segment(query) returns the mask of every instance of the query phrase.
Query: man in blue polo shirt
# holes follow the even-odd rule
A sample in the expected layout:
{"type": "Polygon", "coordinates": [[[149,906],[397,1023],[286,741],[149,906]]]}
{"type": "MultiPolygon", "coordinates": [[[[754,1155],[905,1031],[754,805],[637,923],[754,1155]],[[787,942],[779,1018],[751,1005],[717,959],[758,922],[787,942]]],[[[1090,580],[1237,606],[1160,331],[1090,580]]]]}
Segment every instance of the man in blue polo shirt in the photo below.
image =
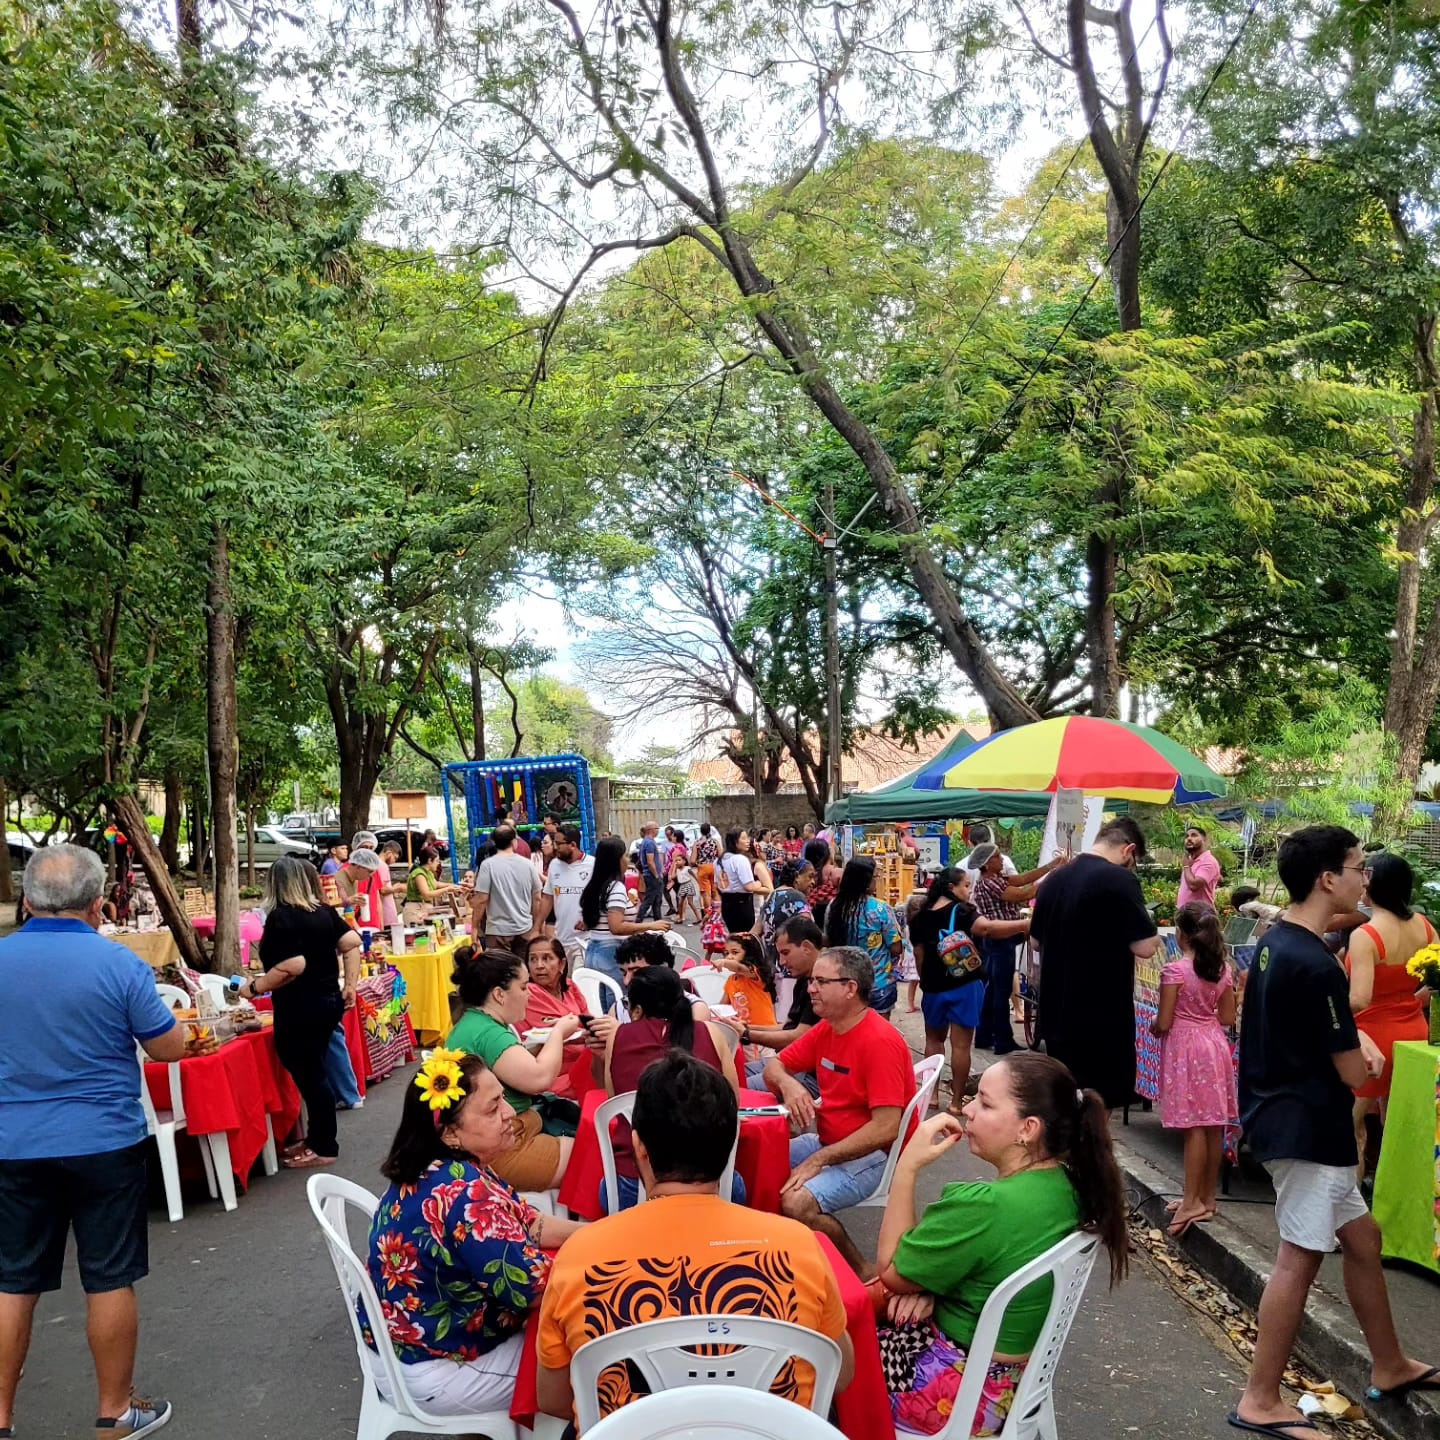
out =
{"type": "Polygon", "coordinates": [[[97,1436],[136,1437],[160,1429],[173,1414],[168,1401],[139,1399],[131,1394],[139,1317],[133,1284],[148,1272],[146,1135],[136,1043],[157,1062],[181,1059],[185,1034],[159,997],[151,969],[129,950],[97,935],[106,873],[95,853],[69,844],[37,849],[24,874],[24,904],[31,918],[23,929],[0,942],[0,1437],[11,1436],[16,1391],[40,1294],[59,1289],[69,1231],[74,1229],[81,1284],[87,1295],[88,1332],[99,1390],[97,1436]]]}

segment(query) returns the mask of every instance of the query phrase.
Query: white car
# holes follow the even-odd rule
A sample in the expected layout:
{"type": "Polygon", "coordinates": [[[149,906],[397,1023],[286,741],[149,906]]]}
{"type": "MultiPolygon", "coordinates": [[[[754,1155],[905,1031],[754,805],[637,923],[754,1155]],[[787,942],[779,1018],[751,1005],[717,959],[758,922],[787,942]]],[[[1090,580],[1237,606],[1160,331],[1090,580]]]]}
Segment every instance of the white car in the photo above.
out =
{"type": "MultiPolygon", "coordinates": [[[[311,859],[311,847],[309,843],[286,836],[281,827],[269,826],[256,826],[254,856],[256,865],[267,866],[286,855],[304,859],[311,859]]],[[[246,830],[242,825],[237,834],[237,844],[239,860],[242,867],[247,861],[248,855],[246,830]]]]}

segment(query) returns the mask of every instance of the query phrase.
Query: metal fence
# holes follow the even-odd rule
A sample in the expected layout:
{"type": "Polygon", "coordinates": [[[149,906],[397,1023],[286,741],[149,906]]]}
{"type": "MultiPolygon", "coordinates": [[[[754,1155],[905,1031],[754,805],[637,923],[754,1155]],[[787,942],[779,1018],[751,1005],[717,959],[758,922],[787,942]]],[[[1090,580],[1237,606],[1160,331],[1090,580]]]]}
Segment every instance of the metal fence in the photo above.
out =
{"type": "Polygon", "coordinates": [[[662,826],[678,822],[692,827],[708,819],[708,800],[702,796],[690,797],[612,797],[597,804],[596,822],[599,830],[620,835],[628,842],[638,837],[642,824],[654,820],[662,826]]]}

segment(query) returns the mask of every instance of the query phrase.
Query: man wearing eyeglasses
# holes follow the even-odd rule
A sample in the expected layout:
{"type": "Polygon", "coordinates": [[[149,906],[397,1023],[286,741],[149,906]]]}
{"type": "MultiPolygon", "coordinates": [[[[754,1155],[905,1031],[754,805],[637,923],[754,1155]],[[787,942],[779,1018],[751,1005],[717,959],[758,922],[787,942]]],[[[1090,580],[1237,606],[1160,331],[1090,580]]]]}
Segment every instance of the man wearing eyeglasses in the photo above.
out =
{"type": "Polygon", "coordinates": [[[910,1049],[898,1030],[868,1006],[875,970],[867,953],[848,945],[822,950],[806,983],[818,1023],[767,1062],[763,1079],[789,1110],[793,1138],[789,1147],[792,1171],[781,1192],[782,1213],[829,1237],[862,1280],[872,1278],[875,1269],[860,1253],[834,1214],[865,1200],[877,1189],[904,1110],[916,1091],[910,1049]],[[796,1076],[807,1071],[819,1076],[819,1110],[796,1076]]]}
{"type": "Polygon", "coordinates": [[[1133,817],[1121,816],[1101,826],[1092,848],[1043,880],[1035,901],[1030,932],[1041,948],[1039,1027],[1048,1053],[1069,1067],[1080,1087],[1097,1089],[1111,1108],[1129,1103],[1134,1094],[1136,1063],[1134,996],[1135,959],[1151,957],[1162,944],[1133,869],[1145,853],[1145,837],[1133,817]]]}

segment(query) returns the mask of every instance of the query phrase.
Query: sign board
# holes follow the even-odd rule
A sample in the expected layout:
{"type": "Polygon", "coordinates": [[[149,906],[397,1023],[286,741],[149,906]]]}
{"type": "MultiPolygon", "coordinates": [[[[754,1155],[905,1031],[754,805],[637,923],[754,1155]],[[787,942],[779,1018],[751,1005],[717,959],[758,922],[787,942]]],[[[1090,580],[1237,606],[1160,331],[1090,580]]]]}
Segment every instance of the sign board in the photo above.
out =
{"type": "Polygon", "coordinates": [[[1075,854],[1083,851],[1093,844],[1102,821],[1105,802],[1104,796],[1087,796],[1078,790],[1059,789],[1055,794],[1048,813],[1040,854],[1040,863],[1045,864],[1057,854],[1075,854]]]}
{"type": "Polygon", "coordinates": [[[943,867],[942,852],[942,838],[938,836],[914,836],[914,840],[918,850],[918,868],[933,875],[943,867]]]}
{"type": "Polygon", "coordinates": [[[854,826],[852,822],[846,822],[842,828],[841,837],[841,858],[847,862],[854,856],[854,826]]]}
{"type": "Polygon", "coordinates": [[[389,818],[401,820],[427,819],[427,791],[394,791],[386,794],[389,818]]]}

